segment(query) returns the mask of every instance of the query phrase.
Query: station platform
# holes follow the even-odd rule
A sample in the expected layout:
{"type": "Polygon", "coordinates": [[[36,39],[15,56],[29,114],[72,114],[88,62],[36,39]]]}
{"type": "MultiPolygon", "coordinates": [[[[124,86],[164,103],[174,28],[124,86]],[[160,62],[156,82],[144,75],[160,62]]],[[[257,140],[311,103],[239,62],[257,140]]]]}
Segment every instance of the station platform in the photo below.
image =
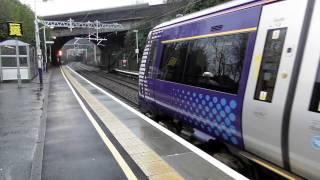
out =
{"type": "Polygon", "coordinates": [[[18,89],[14,83],[0,84],[0,179],[52,180],[89,179],[176,179],[212,179],[247,179],[241,175],[191,144],[155,122],[78,74],[68,66],[50,69],[50,73],[45,74],[44,86],[40,86],[35,81],[28,84],[23,84],[23,88],[18,89]]]}
{"type": "Polygon", "coordinates": [[[64,66],[60,70],[56,69],[53,73],[49,97],[47,130],[43,166],[43,179],[70,179],[65,176],[67,172],[74,180],[75,174],[84,174],[75,177],[79,179],[88,179],[82,177],[87,177],[93,179],[125,179],[246,179],[246,178],[186,141],[158,124],[94,84],[77,73],[68,66],[64,66]],[[98,164],[95,160],[99,160],[98,164]],[[52,161],[56,161],[55,165],[52,161]],[[110,177],[111,173],[114,177],[110,177]]]}
{"type": "Polygon", "coordinates": [[[10,179],[28,180],[35,176],[36,172],[40,173],[41,169],[42,155],[44,135],[45,130],[46,110],[48,94],[51,72],[43,74],[43,85],[41,86],[37,77],[30,81],[22,83],[21,87],[19,89],[16,81],[4,82],[0,82],[0,180],[12,180],[10,179]]]}
{"type": "Polygon", "coordinates": [[[60,69],[53,69],[52,75],[50,83],[50,88],[48,100],[48,105],[46,135],[45,139],[42,166],[42,175],[41,179],[126,179],[125,175],[113,157],[112,154],[108,148],[107,149],[95,129],[91,124],[89,119],[84,112],[60,71],[60,69]]]}

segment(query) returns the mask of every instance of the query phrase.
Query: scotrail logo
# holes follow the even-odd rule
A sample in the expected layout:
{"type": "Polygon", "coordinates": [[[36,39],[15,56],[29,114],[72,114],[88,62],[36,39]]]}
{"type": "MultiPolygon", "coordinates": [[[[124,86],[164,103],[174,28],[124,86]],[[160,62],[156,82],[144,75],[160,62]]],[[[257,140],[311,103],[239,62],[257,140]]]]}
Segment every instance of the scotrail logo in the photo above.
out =
{"type": "Polygon", "coordinates": [[[320,136],[314,136],[312,139],[312,145],[314,149],[319,150],[320,150],[320,136]]]}

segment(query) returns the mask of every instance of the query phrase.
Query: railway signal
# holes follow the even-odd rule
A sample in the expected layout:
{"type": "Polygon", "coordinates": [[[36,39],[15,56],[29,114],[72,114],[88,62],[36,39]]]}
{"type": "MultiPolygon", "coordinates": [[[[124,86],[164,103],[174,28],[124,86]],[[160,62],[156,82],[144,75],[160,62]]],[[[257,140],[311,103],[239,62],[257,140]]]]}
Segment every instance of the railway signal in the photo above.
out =
{"type": "Polygon", "coordinates": [[[62,57],[63,53],[63,51],[61,50],[59,50],[57,55],[58,57],[62,57]]]}

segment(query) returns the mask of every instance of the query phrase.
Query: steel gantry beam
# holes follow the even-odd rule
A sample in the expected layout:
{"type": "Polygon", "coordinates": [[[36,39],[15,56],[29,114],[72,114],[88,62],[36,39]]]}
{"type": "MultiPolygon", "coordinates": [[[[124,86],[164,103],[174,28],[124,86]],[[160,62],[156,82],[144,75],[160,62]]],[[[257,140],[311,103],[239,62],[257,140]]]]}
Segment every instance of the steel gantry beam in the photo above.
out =
{"type": "MultiPolygon", "coordinates": [[[[46,27],[55,28],[55,27],[60,28],[69,28],[71,32],[73,30],[72,29],[76,28],[93,29],[96,31],[95,34],[91,34],[90,31],[87,39],[90,41],[92,40],[96,41],[98,46],[100,45],[102,46],[104,45],[100,43],[107,40],[107,39],[99,37],[99,30],[118,31],[122,31],[125,29],[124,28],[121,24],[117,23],[111,23],[105,24],[107,23],[101,23],[101,22],[97,20],[93,22],[76,22],[72,19],[71,18],[67,21],[51,21],[41,20],[36,17],[38,16],[35,16],[35,22],[36,38],[37,52],[39,63],[38,61],[39,67],[39,74],[42,74],[42,67],[43,61],[41,53],[40,46],[39,30],[38,23],[42,24],[43,25],[44,33],[44,40],[45,42],[45,29],[46,27]],[[94,36],[93,38],[90,36],[94,36]]],[[[46,43],[44,42],[45,46],[45,63],[47,63],[47,59],[46,52],[47,54],[46,47],[46,43]]],[[[40,77],[40,82],[42,85],[42,77],[40,77]]]]}
{"type": "Polygon", "coordinates": [[[73,28],[80,28],[97,29],[95,30],[103,29],[107,30],[120,31],[124,29],[122,25],[118,23],[107,23],[109,24],[98,22],[100,21],[88,22],[75,22],[74,20],[70,19],[67,21],[54,21],[38,20],[39,22],[45,26],[50,27],[68,28],[72,31],[73,28]]]}

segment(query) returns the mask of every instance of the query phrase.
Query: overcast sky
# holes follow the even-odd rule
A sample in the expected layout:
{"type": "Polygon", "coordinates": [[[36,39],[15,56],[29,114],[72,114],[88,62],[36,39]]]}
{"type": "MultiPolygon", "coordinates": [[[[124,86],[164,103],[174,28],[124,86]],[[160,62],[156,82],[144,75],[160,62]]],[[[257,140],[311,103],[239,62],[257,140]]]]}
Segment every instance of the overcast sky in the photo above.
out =
{"type": "Polygon", "coordinates": [[[165,0],[48,0],[48,2],[42,2],[42,0],[20,0],[23,3],[29,5],[33,10],[35,6],[35,1],[36,1],[37,13],[40,16],[50,15],[57,14],[82,11],[89,10],[100,9],[116,7],[128,5],[132,4],[141,3],[158,4],[163,2],[165,0]]]}

